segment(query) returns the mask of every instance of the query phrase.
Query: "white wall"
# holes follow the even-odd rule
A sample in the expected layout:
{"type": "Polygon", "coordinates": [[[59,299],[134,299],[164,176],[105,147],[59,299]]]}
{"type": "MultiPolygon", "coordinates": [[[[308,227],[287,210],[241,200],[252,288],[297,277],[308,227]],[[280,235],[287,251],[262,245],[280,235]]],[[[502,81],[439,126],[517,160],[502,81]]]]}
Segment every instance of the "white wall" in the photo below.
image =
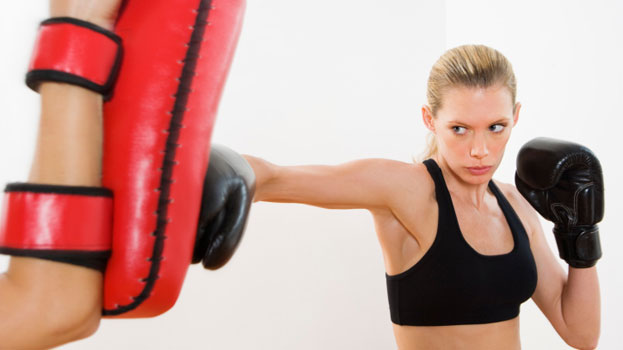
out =
{"type": "MultiPolygon", "coordinates": [[[[455,1],[395,1],[346,0],[306,2],[288,0],[249,0],[244,29],[221,106],[213,140],[281,164],[338,163],[362,157],[383,157],[407,161],[422,149],[424,132],[418,109],[425,100],[425,86],[429,68],[445,49],[464,43],[484,43],[499,49],[513,62],[519,83],[519,99],[525,106],[507,150],[507,156],[496,178],[511,183],[516,152],[526,140],[543,135],[573,140],[590,146],[603,161],[608,203],[606,217],[601,226],[604,257],[599,264],[603,295],[603,329],[600,349],[614,349],[622,340],[615,327],[621,323],[623,307],[616,297],[621,285],[615,248],[621,241],[610,218],[621,209],[613,194],[622,192],[615,180],[622,175],[615,158],[617,103],[623,93],[621,26],[615,19],[622,13],[622,2],[555,2],[455,1]]],[[[213,273],[191,266],[178,305],[160,318],[137,320],[105,320],[94,337],[62,348],[70,349],[149,348],[158,349],[395,349],[388,311],[382,259],[369,215],[363,211],[333,211],[297,205],[259,203],[254,205],[246,236],[234,259],[223,269],[213,273]]],[[[45,17],[45,1],[0,3],[2,51],[0,102],[6,112],[0,123],[0,183],[26,179],[36,137],[38,98],[21,83],[38,21],[45,17]]],[[[532,302],[522,306],[522,343],[526,349],[567,349],[532,302]]],[[[7,258],[0,258],[0,265],[6,266],[7,258]]],[[[543,222],[547,232],[552,226],[543,222]]]]}

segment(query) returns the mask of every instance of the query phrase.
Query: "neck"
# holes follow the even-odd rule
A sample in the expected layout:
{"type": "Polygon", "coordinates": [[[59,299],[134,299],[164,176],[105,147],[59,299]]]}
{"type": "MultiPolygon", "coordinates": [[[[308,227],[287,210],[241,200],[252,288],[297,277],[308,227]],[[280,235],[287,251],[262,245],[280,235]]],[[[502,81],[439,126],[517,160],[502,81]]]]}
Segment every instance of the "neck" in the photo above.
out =
{"type": "Polygon", "coordinates": [[[465,203],[471,204],[477,209],[483,208],[485,201],[485,196],[488,190],[488,183],[490,179],[483,183],[479,184],[473,184],[465,181],[449,167],[445,159],[444,159],[438,155],[433,158],[437,163],[441,169],[448,189],[453,197],[465,203]]]}

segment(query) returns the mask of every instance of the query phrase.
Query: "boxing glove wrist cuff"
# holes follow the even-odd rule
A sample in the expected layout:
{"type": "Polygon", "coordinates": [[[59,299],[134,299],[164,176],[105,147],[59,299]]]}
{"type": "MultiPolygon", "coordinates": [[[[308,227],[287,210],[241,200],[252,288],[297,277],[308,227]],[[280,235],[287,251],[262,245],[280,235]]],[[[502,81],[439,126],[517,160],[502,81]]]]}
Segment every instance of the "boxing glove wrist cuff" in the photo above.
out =
{"type": "Polygon", "coordinates": [[[555,235],[560,257],[566,261],[571,266],[577,268],[586,268],[594,266],[598,260],[602,255],[598,226],[593,224],[592,226],[568,228],[563,228],[555,226],[553,231],[555,235]]]}
{"type": "Polygon", "coordinates": [[[104,95],[109,98],[118,72],[121,59],[121,38],[112,32],[92,23],[69,17],[57,17],[46,20],[41,23],[26,77],[26,83],[33,91],[38,91],[39,84],[44,81],[62,82],[81,86],[104,95]]]}
{"type": "Polygon", "coordinates": [[[0,218],[0,253],[19,256],[33,257],[63,262],[103,270],[111,248],[112,212],[112,191],[99,187],[70,186],[23,183],[11,183],[6,186],[3,207],[0,218]]]}

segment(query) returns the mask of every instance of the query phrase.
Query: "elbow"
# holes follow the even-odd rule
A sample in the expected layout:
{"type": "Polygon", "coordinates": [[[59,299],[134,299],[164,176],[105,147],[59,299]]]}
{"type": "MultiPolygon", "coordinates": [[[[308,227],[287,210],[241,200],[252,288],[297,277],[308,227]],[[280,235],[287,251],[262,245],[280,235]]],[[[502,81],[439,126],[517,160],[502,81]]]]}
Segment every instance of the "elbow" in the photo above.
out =
{"type": "Polygon", "coordinates": [[[593,350],[597,348],[599,339],[599,334],[595,334],[593,335],[587,335],[579,336],[581,335],[570,336],[563,339],[568,345],[576,349],[581,350],[593,350]]]}
{"type": "Polygon", "coordinates": [[[54,317],[57,321],[49,323],[50,327],[48,331],[49,338],[59,345],[87,338],[94,334],[99,328],[101,316],[101,309],[98,307],[97,309],[80,312],[75,312],[71,314],[66,314],[60,317],[54,317]]]}
{"type": "Polygon", "coordinates": [[[101,307],[96,310],[77,312],[76,308],[69,307],[64,311],[52,306],[34,302],[33,301],[19,317],[24,324],[18,325],[12,334],[6,334],[8,339],[3,339],[0,349],[7,349],[22,348],[26,349],[39,348],[54,348],[68,343],[86,338],[94,334],[97,330],[99,326],[101,315],[101,307]],[[30,332],[25,330],[30,328],[30,332]]]}
{"type": "Polygon", "coordinates": [[[80,292],[61,295],[57,294],[55,299],[48,299],[39,301],[41,316],[45,317],[43,324],[43,332],[46,338],[50,339],[56,346],[67,343],[87,338],[95,333],[99,327],[102,314],[102,308],[101,291],[89,288],[83,288],[80,292]]]}
{"type": "Polygon", "coordinates": [[[51,348],[89,337],[96,332],[100,324],[102,304],[102,274],[93,270],[61,263],[33,259],[12,261],[12,265],[6,275],[0,291],[7,298],[2,299],[3,312],[0,318],[0,325],[8,325],[0,330],[1,348],[51,348]]]}
{"type": "Polygon", "coordinates": [[[580,350],[593,350],[597,349],[597,343],[595,342],[594,344],[592,343],[591,342],[589,346],[587,342],[585,345],[574,345],[570,343],[566,343],[575,349],[580,350]]]}
{"type": "Polygon", "coordinates": [[[100,324],[102,308],[101,292],[95,290],[95,286],[88,286],[92,288],[82,288],[79,292],[71,293],[65,293],[59,289],[48,290],[49,294],[45,297],[35,298],[31,298],[31,300],[36,300],[37,309],[31,311],[34,313],[38,313],[38,317],[30,318],[38,320],[40,340],[45,343],[45,347],[54,347],[67,343],[87,338],[95,333],[98,329],[100,324]]]}

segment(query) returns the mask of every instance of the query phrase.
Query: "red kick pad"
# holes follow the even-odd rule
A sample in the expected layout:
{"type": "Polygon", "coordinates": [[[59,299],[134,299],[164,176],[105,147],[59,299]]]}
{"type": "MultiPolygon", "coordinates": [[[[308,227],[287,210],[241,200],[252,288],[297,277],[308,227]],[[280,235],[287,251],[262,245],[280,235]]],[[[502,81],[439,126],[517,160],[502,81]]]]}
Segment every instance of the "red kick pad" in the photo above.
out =
{"type": "Polygon", "coordinates": [[[241,27],[245,0],[128,0],[122,9],[116,29],[123,41],[124,53],[113,98],[104,106],[104,126],[103,185],[114,191],[114,206],[112,254],[105,273],[104,316],[147,317],[159,315],[174,306],[191,260],[198,221],[203,182],[208,162],[211,134],[221,93],[230,65],[241,27]]]}

